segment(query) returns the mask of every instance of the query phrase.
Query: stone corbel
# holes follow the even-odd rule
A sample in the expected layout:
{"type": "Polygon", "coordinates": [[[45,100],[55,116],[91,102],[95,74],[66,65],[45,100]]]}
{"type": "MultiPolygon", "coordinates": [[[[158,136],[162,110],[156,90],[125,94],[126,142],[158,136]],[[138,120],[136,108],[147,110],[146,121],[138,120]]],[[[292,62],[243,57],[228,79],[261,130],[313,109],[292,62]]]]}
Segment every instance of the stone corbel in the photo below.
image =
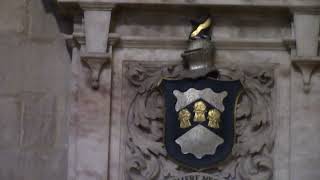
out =
{"type": "Polygon", "coordinates": [[[300,8],[296,9],[292,9],[293,14],[294,18],[294,34],[296,42],[296,46],[291,55],[292,64],[297,67],[300,71],[302,75],[304,92],[307,93],[311,90],[311,80],[313,73],[317,68],[320,64],[319,47],[319,40],[320,18],[320,9],[300,8]]]}
{"type": "Polygon", "coordinates": [[[297,67],[300,71],[302,75],[303,85],[303,89],[305,93],[309,93],[311,88],[311,78],[313,74],[318,68],[320,65],[320,57],[292,57],[292,61],[293,65],[297,67]]]}
{"type": "Polygon", "coordinates": [[[109,35],[109,28],[110,26],[112,9],[114,8],[114,4],[106,4],[84,3],[79,4],[84,11],[84,20],[85,42],[85,48],[81,55],[81,59],[84,64],[90,69],[91,75],[90,79],[91,83],[91,87],[94,89],[99,89],[100,75],[103,69],[107,64],[111,62],[112,54],[112,46],[115,44],[108,43],[109,35]]]}
{"type": "Polygon", "coordinates": [[[115,46],[119,39],[119,37],[117,34],[113,34],[113,35],[109,37],[108,49],[107,53],[85,53],[81,54],[81,61],[86,64],[89,69],[90,69],[91,75],[90,80],[92,89],[98,89],[99,87],[99,85],[100,75],[104,67],[110,63],[111,63],[113,52],[113,47],[115,46]]]}
{"type": "Polygon", "coordinates": [[[91,87],[94,89],[98,89],[99,87],[99,85],[100,75],[103,68],[107,63],[110,63],[110,60],[112,55],[109,53],[84,53],[86,54],[81,54],[81,61],[86,64],[89,69],[90,69],[91,77],[90,76],[91,87]]]}

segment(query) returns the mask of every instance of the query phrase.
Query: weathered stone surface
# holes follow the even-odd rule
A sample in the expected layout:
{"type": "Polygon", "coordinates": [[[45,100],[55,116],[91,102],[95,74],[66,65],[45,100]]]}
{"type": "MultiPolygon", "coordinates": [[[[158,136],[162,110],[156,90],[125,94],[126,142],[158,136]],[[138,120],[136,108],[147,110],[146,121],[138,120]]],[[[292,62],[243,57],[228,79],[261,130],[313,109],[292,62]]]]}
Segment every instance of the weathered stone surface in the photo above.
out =
{"type": "Polygon", "coordinates": [[[23,130],[22,139],[22,144],[27,147],[32,146],[51,146],[55,143],[56,137],[56,129],[57,119],[55,118],[56,114],[56,107],[55,98],[51,96],[44,93],[23,93],[22,96],[23,106],[24,112],[22,125],[23,123],[22,132],[23,130]]]}
{"type": "Polygon", "coordinates": [[[100,87],[97,91],[92,90],[88,77],[89,73],[88,69],[81,64],[79,52],[75,47],[73,51],[72,72],[73,79],[72,88],[72,104],[69,137],[69,142],[70,146],[69,153],[69,158],[70,166],[68,167],[69,171],[69,179],[74,180],[101,180],[106,179],[108,175],[109,141],[109,122],[108,120],[110,104],[110,100],[109,93],[110,93],[111,69],[107,67],[103,71],[101,75],[100,87]]]}
{"type": "Polygon", "coordinates": [[[67,165],[66,161],[67,155],[67,151],[63,149],[56,149],[44,150],[38,149],[40,150],[25,151],[21,153],[18,168],[20,165],[21,171],[16,172],[16,174],[23,174],[24,180],[65,180],[67,176],[67,165]]]}
{"type": "Polygon", "coordinates": [[[23,66],[20,64],[23,68],[23,74],[22,74],[24,81],[22,81],[24,91],[33,92],[50,92],[54,94],[58,94],[63,97],[68,94],[68,85],[70,78],[70,58],[65,47],[65,42],[62,40],[56,40],[53,42],[26,42],[24,48],[24,57],[20,57],[20,61],[24,60],[23,61],[23,66]]]}
{"type": "Polygon", "coordinates": [[[20,33],[24,31],[26,27],[26,1],[22,1],[18,0],[19,1],[13,0],[15,1],[9,0],[1,0],[0,5],[0,34],[4,32],[16,32],[20,33]]]}
{"type": "Polygon", "coordinates": [[[0,180],[67,180],[67,154],[68,102],[69,69],[70,59],[64,41],[59,33],[59,29],[51,12],[45,10],[41,0],[34,1],[24,0],[12,1],[4,0],[0,2],[0,55],[0,125],[1,129],[0,136],[0,180]]]}
{"type": "Polygon", "coordinates": [[[0,179],[3,180],[19,180],[23,179],[24,175],[23,172],[21,172],[20,164],[21,160],[20,162],[21,155],[20,150],[16,149],[0,149],[0,173],[0,179]]]}
{"type": "Polygon", "coordinates": [[[0,94],[16,94],[20,92],[21,90],[23,79],[23,70],[24,52],[23,45],[21,45],[21,40],[17,37],[12,36],[0,35],[0,52],[1,56],[0,65],[0,84],[1,82],[0,94]],[[7,53],[9,52],[14,52],[12,53],[7,53]]]}
{"type": "Polygon", "coordinates": [[[3,163],[0,163],[0,179],[3,180],[61,180],[66,179],[66,174],[67,164],[65,160],[67,156],[67,151],[62,149],[52,149],[48,150],[44,149],[34,150],[0,149],[0,161],[3,163]]]}
{"type": "Polygon", "coordinates": [[[3,95],[0,94],[0,130],[1,128],[0,135],[0,147],[15,146],[17,147],[19,145],[20,135],[21,122],[22,112],[22,104],[17,97],[13,96],[3,95]]]}
{"type": "Polygon", "coordinates": [[[313,57],[318,55],[319,45],[318,47],[319,41],[320,17],[320,15],[308,14],[308,12],[294,12],[294,23],[295,27],[294,31],[296,35],[297,44],[297,56],[300,56],[313,57]]]}
{"type": "Polygon", "coordinates": [[[320,155],[319,151],[320,147],[320,137],[319,130],[320,126],[319,115],[320,99],[319,95],[320,91],[320,80],[319,71],[315,72],[313,79],[311,91],[306,95],[302,90],[302,85],[300,80],[299,82],[300,74],[296,71],[292,71],[292,77],[291,104],[291,142],[290,140],[291,148],[291,160],[290,164],[291,168],[291,180],[299,180],[307,178],[309,180],[318,180],[320,177],[320,173],[318,169],[320,165],[320,155]]]}
{"type": "MultiPolygon", "coordinates": [[[[150,8],[128,8],[124,11],[115,12],[114,16],[116,17],[114,31],[124,36],[137,37],[181,37],[187,39],[190,31],[190,22],[191,17],[196,17],[202,9],[198,9],[194,7],[167,8],[160,11],[150,8]]],[[[263,17],[256,17],[257,13],[253,10],[248,10],[245,12],[235,10],[232,14],[227,12],[229,10],[214,10],[209,11],[214,18],[213,20],[214,24],[213,29],[213,39],[218,38],[280,38],[286,35],[290,35],[290,25],[288,21],[288,17],[281,11],[267,11],[263,17]]]]}
{"type": "Polygon", "coordinates": [[[60,33],[58,28],[57,22],[54,16],[53,11],[53,3],[50,1],[43,0],[45,1],[37,0],[31,0],[28,4],[28,11],[29,13],[27,18],[28,20],[28,28],[29,26],[28,33],[29,37],[33,39],[40,40],[47,40],[52,41],[59,36],[60,33]]]}
{"type": "Polygon", "coordinates": [[[276,58],[281,64],[280,64],[275,73],[276,80],[275,82],[276,90],[274,94],[275,99],[273,106],[276,111],[274,115],[275,118],[278,118],[278,122],[276,125],[278,129],[276,133],[276,137],[274,155],[274,180],[290,180],[290,168],[289,164],[290,158],[290,144],[288,143],[290,140],[290,113],[291,107],[287,104],[290,104],[290,93],[288,93],[288,89],[290,89],[291,82],[287,80],[290,78],[290,63],[288,54],[285,51],[281,54],[283,55],[276,58]]]}
{"type": "Polygon", "coordinates": [[[110,25],[111,15],[111,10],[103,11],[102,11],[85,10],[84,14],[85,22],[86,45],[86,51],[90,53],[92,52],[105,53],[107,49],[109,29],[110,25]]]}

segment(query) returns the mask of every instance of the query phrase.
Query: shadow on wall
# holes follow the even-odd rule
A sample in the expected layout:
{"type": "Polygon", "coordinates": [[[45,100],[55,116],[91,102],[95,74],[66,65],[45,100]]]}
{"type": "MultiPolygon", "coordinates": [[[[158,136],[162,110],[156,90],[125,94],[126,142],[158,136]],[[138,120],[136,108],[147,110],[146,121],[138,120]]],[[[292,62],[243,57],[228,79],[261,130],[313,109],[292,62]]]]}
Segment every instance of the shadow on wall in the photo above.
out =
{"type": "MultiPolygon", "coordinates": [[[[71,35],[73,32],[73,16],[67,14],[70,13],[74,13],[75,9],[73,4],[70,9],[62,9],[58,4],[57,0],[41,0],[42,2],[42,4],[46,13],[51,14],[55,17],[59,30],[62,34],[69,35],[71,35]]],[[[70,57],[71,60],[72,58],[72,47],[69,46],[66,41],[66,48],[70,57]]]]}
{"type": "Polygon", "coordinates": [[[72,34],[73,30],[73,21],[72,17],[64,16],[62,15],[61,10],[58,5],[58,2],[55,0],[42,0],[42,3],[46,12],[46,13],[50,13],[53,14],[57,21],[57,23],[59,27],[60,32],[66,34],[72,34]]]}

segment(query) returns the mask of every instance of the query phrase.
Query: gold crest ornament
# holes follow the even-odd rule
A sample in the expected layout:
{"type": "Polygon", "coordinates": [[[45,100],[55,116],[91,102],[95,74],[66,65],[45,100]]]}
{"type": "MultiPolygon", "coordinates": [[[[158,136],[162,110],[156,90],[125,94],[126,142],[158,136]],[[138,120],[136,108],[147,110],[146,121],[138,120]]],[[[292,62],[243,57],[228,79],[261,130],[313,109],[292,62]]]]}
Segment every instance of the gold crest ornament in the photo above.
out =
{"type": "Polygon", "coordinates": [[[210,27],[211,25],[211,19],[212,18],[208,17],[205,22],[201,23],[191,34],[191,37],[195,37],[203,30],[210,27]]]}
{"type": "Polygon", "coordinates": [[[202,122],[206,121],[205,112],[206,114],[206,106],[204,102],[203,101],[199,101],[195,103],[194,106],[194,114],[195,112],[194,118],[194,122],[202,122]]]}
{"type": "Polygon", "coordinates": [[[218,128],[220,128],[220,122],[221,118],[220,120],[221,113],[216,109],[211,109],[210,111],[209,109],[208,116],[208,121],[209,119],[208,125],[209,127],[217,129],[218,128]]]}
{"type": "Polygon", "coordinates": [[[190,120],[191,116],[191,114],[187,109],[183,109],[179,112],[178,116],[179,116],[178,118],[180,122],[180,128],[187,128],[191,126],[190,120]]]}

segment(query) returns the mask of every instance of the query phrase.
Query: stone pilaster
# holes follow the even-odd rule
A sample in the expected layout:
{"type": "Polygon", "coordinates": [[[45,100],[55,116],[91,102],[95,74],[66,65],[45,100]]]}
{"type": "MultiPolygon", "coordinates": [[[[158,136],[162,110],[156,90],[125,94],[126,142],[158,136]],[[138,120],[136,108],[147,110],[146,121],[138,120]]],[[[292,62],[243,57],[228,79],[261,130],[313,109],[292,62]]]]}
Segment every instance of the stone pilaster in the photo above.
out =
{"type": "Polygon", "coordinates": [[[313,179],[311,180],[319,179],[320,175],[317,168],[320,164],[319,147],[318,139],[320,138],[319,133],[319,95],[319,78],[314,75],[314,82],[311,83],[312,77],[320,63],[319,50],[319,39],[320,13],[319,9],[300,8],[292,10],[294,19],[294,26],[293,26],[296,43],[296,49],[291,54],[291,61],[296,68],[292,68],[291,73],[291,100],[290,141],[290,180],[313,179]],[[299,70],[302,75],[303,86],[301,87],[299,70]],[[304,92],[300,88],[303,87],[304,92]]]}
{"type": "Polygon", "coordinates": [[[84,19],[80,18],[75,24],[73,36],[72,67],[72,93],[71,118],[69,138],[69,180],[104,180],[108,179],[109,161],[110,117],[111,88],[112,72],[111,66],[112,52],[112,48],[117,39],[108,41],[109,37],[109,30],[113,5],[90,4],[82,3],[80,5],[84,12],[84,19]]]}

